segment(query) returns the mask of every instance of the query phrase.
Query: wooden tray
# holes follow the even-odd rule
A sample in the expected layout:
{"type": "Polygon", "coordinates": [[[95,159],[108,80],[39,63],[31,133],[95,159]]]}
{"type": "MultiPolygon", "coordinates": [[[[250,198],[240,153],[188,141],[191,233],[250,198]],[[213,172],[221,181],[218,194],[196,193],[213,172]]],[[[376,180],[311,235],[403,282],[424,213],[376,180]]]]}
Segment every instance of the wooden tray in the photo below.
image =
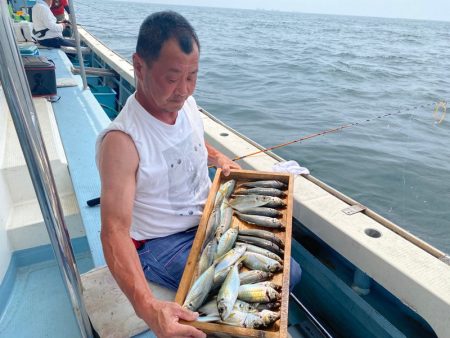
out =
{"type": "MultiPolygon", "coordinates": [[[[228,178],[223,175],[221,169],[218,169],[209,194],[193,245],[174,301],[182,305],[189,290],[194,281],[194,277],[199,259],[209,217],[214,205],[215,197],[220,184],[231,179],[236,179],[236,188],[242,183],[254,180],[278,180],[288,185],[286,195],[283,199],[287,206],[280,210],[282,213],[281,221],[286,225],[284,230],[273,229],[272,231],[285,242],[283,264],[283,271],[274,275],[272,281],[282,286],[281,313],[281,317],[271,328],[265,329],[251,329],[213,323],[187,322],[182,323],[191,325],[201,330],[211,337],[287,337],[288,311],[291,246],[293,194],[293,176],[289,174],[243,170],[232,170],[228,178]]],[[[240,229],[262,229],[271,231],[272,229],[250,225],[241,221],[233,215],[232,226],[239,226],[240,229]]]]}

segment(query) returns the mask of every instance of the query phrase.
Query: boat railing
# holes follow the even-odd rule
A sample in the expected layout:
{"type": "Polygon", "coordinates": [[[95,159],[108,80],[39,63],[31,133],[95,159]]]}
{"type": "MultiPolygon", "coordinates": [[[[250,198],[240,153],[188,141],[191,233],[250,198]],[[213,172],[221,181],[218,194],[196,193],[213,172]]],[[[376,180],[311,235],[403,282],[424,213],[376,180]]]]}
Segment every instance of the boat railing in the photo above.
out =
{"type": "Polygon", "coordinates": [[[93,333],[85,307],[80,278],[71,244],[67,227],[64,220],[63,212],[41,132],[30,90],[23,65],[15,39],[6,2],[1,0],[0,5],[0,78],[11,115],[33,184],[59,268],[75,314],[82,337],[93,337],[93,333]]]}

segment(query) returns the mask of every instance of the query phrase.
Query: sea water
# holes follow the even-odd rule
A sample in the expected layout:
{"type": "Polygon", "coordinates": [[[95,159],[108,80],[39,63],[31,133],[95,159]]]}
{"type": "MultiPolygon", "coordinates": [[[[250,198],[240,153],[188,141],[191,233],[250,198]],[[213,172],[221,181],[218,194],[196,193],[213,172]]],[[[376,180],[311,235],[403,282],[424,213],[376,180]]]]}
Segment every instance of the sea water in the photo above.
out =
{"type": "Polygon", "coordinates": [[[450,115],[439,124],[432,112],[438,100],[450,100],[450,22],[441,22],[363,17],[321,15],[290,12],[159,5],[142,2],[104,0],[100,2],[76,0],[78,21],[107,45],[129,60],[134,50],[139,26],[148,13],[167,9],[174,10],[185,16],[197,30],[201,45],[200,69],[195,96],[198,104],[235,129],[266,147],[351,123],[361,123],[339,131],[314,138],[274,151],[287,160],[295,160],[310,170],[311,174],[370,208],[445,252],[450,253],[450,115]]]}

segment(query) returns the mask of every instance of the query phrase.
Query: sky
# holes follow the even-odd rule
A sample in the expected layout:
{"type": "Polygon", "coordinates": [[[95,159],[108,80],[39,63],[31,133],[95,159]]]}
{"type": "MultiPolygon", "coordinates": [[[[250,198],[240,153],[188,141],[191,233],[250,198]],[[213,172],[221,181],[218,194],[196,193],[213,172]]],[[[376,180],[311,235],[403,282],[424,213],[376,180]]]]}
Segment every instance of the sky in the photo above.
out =
{"type": "Polygon", "coordinates": [[[295,11],[307,13],[346,15],[367,16],[397,18],[404,18],[426,20],[450,21],[450,0],[229,0],[225,1],[213,0],[174,0],[164,1],[141,0],[139,1],[169,4],[201,6],[216,7],[224,7],[254,9],[262,9],[288,11],[295,11]]]}

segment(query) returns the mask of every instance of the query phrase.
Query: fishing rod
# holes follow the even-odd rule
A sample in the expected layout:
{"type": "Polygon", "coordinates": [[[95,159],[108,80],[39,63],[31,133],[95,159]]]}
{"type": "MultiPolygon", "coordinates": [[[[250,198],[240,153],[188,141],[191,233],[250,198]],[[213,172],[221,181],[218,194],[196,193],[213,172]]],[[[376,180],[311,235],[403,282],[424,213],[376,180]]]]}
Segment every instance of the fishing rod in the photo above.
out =
{"type": "MultiPolygon", "coordinates": [[[[364,120],[357,122],[349,123],[338,127],[329,129],[319,132],[307,135],[297,139],[266,148],[241,156],[236,157],[231,160],[236,161],[255,155],[283,147],[306,140],[331,133],[333,133],[354,126],[360,125],[390,116],[402,114],[405,111],[409,111],[428,106],[434,104],[432,103],[419,105],[411,108],[406,108],[402,111],[400,110],[394,113],[389,113],[382,115],[377,116],[373,118],[364,120]]],[[[437,102],[433,113],[433,117],[438,124],[440,124],[445,120],[447,102],[442,100],[437,102]],[[440,112],[442,108],[442,112],[440,112]]]]}

